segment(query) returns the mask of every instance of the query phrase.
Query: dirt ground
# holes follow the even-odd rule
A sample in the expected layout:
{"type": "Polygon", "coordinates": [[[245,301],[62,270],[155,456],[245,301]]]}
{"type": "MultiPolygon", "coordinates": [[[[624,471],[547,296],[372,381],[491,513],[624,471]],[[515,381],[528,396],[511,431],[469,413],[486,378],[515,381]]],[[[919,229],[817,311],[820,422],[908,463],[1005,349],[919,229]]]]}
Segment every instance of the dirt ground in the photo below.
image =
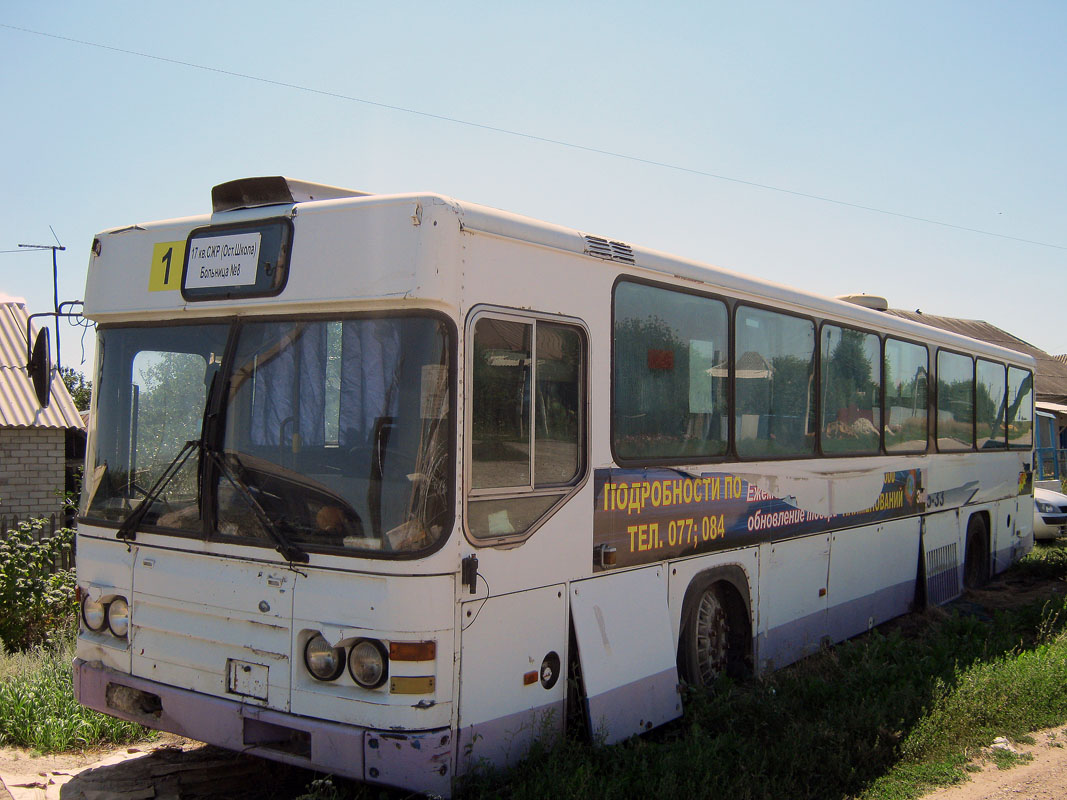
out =
{"type": "MultiPolygon", "coordinates": [[[[77,753],[42,756],[18,748],[0,748],[0,800],[290,800],[306,791],[316,773],[222,750],[167,733],[150,743],[77,753]]],[[[1003,771],[994,764],[991,750],[977,761],[967,783],[929,793],[924,800],[1001,800],[1008,797],[1029,800],[1064,800],[1067,796],[1067,726],[1034,734],[1034,744],[1008,744],[1018,752],[1028,754],[1033,759],[1003,771]]],[[[962,610],[981,614],[1025,604],[1050,595],[1067,593],[1067,583],[1012,574],[1000,577],[983,590],[968,592],[957,604],[962,610]]],[[[928,624],[930,615],[946,613],[938,608],[919,614],[908,615],[890,624],[907,631],[928,624]]]]}
{"type": "Polygon", "coordinates": [[[925,796],[923,800],[1005,800],[1009,798],[1016,800],[1062,800],[1067,797],[1067,725],[1033,734],[1034,745],[1012,745],[1018,753],[1031,755],[1033,760],[1005,769],[999,769],[993,761],[991,751],[983,758],[973,763],[981,770],[970,774],[970,781],[959,785],[935,791],[925,796]]]}
{"type": "Polygon", "coordinates": [[[303,793],[316,776],[313,772],[223,750],[169,734],[162,734],[156,741],[137,745],[75,753],[41,756],[16,748],[0,748],[0,800],[289,800],[303,793]]]}

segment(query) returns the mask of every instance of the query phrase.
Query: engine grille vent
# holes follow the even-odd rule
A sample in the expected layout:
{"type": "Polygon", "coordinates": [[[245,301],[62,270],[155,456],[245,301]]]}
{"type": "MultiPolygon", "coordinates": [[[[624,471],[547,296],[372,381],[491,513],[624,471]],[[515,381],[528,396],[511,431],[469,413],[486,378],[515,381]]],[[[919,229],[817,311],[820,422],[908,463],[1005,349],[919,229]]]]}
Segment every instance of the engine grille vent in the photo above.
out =
{"type": "Polygon", "coordinates": [[[586,246],[585,253],[598,258],[633,265],[635,262],[632,248],[627,244],[593,236],[585,235],[586,246]]]}
{"type": "Polygon", "coordinates": [[[941,605],[954,599],[962,593],[959,582],[957,547],[954,542],[931,550],[926,553],[927,596],[929,605],[941,605]]]}

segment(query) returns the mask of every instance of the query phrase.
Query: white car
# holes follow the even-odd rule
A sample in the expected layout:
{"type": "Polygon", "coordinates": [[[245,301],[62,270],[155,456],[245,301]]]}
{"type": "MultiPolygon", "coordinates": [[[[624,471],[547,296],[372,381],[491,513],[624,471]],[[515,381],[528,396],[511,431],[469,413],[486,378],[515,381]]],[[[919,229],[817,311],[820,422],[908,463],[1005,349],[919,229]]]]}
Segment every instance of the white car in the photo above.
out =
{"type": "Polygon", "coordinates": [[[1035,488],[1034,519],[1034,539],[1039,540],[1051,540],[1067,534],[1067,495],[1041,488],[1035,488]]]}

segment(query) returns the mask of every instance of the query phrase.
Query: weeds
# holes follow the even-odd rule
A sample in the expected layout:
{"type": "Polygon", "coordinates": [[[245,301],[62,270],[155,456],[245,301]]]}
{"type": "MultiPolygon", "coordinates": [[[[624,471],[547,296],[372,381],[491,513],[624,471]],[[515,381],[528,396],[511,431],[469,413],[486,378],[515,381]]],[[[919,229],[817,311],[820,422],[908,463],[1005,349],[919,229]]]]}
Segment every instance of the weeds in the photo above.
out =
{"type": "Polygon", "coordinates": [[[68,637],[63,641],[50,645],[39,645],[25,652],[0,656],[0,744],[30,748],[43,753],[80,749],[105,744],[120,744],[146,738],[151,732],[138,725],[101,714],[78,705],[74,697],[72,679],[73,637],[68,637]]]}
{"type": "Polygon", "coordinates": [[[1049,542],[1037,542],[1032,552],[1012,568],[1015,574],[1029,576],[1042,579],[1067,580],[1067,540],[1056,540],[1049,542]]]}
{"type": "Polygon", "coordinates": [[[1009,769],[1020,764],[1027,763],[1033,760],[1033,755],[1028,753],[1019,753],[1007,750],[997,749],[992,751],[992,759],[997,768],[1003,770],[1009,769]]]}

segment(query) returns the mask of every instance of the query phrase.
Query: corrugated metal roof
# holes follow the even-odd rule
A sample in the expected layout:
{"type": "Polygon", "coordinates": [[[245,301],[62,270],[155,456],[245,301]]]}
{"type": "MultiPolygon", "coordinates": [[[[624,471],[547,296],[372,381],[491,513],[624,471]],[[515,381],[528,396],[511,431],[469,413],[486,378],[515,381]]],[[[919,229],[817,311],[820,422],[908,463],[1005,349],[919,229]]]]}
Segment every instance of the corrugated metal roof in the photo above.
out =
{"type": "Polygon", "coordinates": [[[27,351],[26,327],[28,316],[25,306],[18,302],[0,303],[0,427],[85,428],[84,424],[67,389],[57,371],[53,371],[51,386],[51,399],[48,409],[40,408],[26,369],[27,351]]]}
{"type": "Polygon", "coordinates": [[[1035,398],[1051,402],[1067,404],[1067,364],[1059,357],[1054,356],[984,321],[952,318],[890,308],[885,313],[977,339],[1031,355],[1037,362],[1035,377],[1035,398]]]}

